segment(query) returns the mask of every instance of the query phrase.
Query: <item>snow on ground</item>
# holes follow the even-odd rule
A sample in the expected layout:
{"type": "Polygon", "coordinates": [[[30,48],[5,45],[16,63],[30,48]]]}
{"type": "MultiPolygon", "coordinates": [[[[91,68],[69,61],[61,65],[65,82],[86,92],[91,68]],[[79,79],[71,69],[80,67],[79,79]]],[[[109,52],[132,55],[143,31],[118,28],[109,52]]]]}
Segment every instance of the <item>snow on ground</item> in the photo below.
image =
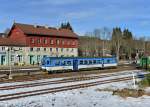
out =
{"type": "MultiPolygon", "coordinates": [[[[144,96],[137,98],[133,98],[129,97],[125,99],[115,95],[114,97],[112,94],[112,92],[100,91],[96,90],[99,89],[118,89],[129,88],[133,88],[133,81],[131,80],[127,81],[105,84],[91,87],[87,88],[71,90],[62,92],[57,92],[57,93],[41,95],[23,98],[18,99],[14,100],[6,101],[1,101],[0,103],[0,107],[149,107],[150,96],[144,96]]],[[[21,90],[25,90],[23,89],[15,89],[17,90],[12,90],[12,92],[14,91],[18,92],[21,90]]],[[[49,86],[50,87],[55,86],[53,85],[57,86],[56,84],[54,84],[49,86]]],[[[108,78],[111,79],[115,77],[107,77],[108,80],[108,78]]],[[[5,91],[5,94],[7,93],[8,95],[9,91],[5,91]]],[[[44,86],[44,88],[47,88],[48,86],[44,86]]],[[[69,84],[75,84],[73,83],[66,83],[69,84]]],[[[34,89],[33,86],[32,88],[28,88],[30,89],[34,89]]],[[[0,91],[1,95],[4,91],[2,92],[0,91]]],[[[96,81],[94,80],[89,80],[92,81],[96,81]]],[[[61,85],[59,84],[58,84],[59,86],[61,85]]],[[[120,75],[119,78],[121,77],[120,75]]],[[[39,86],[38,89],[40,88],[39,86]]],[[[10,92],[11,94],[11,89],[10,92]]]]}
{"type": "MultiPolygon", "coordinates": [[[[0,84],[0,87],[4,86],[8,86],[19,85],[26,84],[37,83],[42,82],[53,81],[66,79],[78,77],[80,76],[74,76],[72,77],[56,78],[48,79],[36,80],[32,81],[18,82],[8,83],[0,84]]],[[[118,74],[130,73],[135,72],[133,73],[142,72],[141,70],[125,70],[127,71],[123,71],[114,73],[108,73],[98,74],[94,74],[84,75],[87,77],[93,76],[104,75],[118,74]]]]}
{"type": "Polygon", "coordinates": [[[0,102],[0,107],[149,107],[149,103],[150,97],[148,96],[143,96],[139,98],[127,98],[125,99],[115,95],[114,97],[111,92],[97,91],[97,89],[109,88],[112,87],[119,88],[128,87],[132,87],[132,81],[128,81],[126,82],[110,83],[106,85],[101,85],[87,88],[81,89],[72,90],[63,92],[61,92],[50,94],[36,96],[23,98],[14,100],[0,102]],[[122,85],[123,84],[125,85],[122,85]]]}
{"type": "MultiPolygon", "coordinates": [[[[9,90],[2,90],[0,91],[0,95],[10,94],[14,93],[23,92],[37,90],[38,88],[38,90],[50,88],[59,87],[73,85],[81,84],[86,83],[98,81],[100,81],[112,79],[125,77],[132,76],[132,73],[128,74],[124,75],[124,73],[122,76],[122,74],[118,76],[117,74],[117,76],[113,76],[109,77],[101,78],[89,80],[83,81],[71,82],[56,84],[52,84],[41,86],[32,87],[22,88],[24,89],[21,88],[9,90]]],[[[50,79],[49,79],[50,82],[52,80],[50,79]]],[[[26,82],[25,83],[23,82],[22,84],[25,84],[26,82]]],[[[57,81],[59,79],[58,77],[57,81]]],[[[56,79],[51,79],[53,80],[54,80],[56,79]]],[[[16,83],[19,84],[21,83],[16,83]]],[[[118,74],[120,74],[119,72],[118,74]]],[[[48,81],[47,79],[46,81],[48,81]]],[[[45,82],[44,80],[43,82],[45,82]]],[[[10,86],[10,83],[9,84],[10,86]]]]}

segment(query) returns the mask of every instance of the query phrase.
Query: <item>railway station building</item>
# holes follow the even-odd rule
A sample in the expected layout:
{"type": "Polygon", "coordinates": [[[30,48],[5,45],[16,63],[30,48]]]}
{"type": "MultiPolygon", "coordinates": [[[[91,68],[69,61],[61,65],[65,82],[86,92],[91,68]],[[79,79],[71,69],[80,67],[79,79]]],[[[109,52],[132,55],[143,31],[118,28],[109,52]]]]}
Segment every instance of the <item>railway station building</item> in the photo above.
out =
{"type": "Polygon", "coordinates": [[[27,65],[34,64],[39,64],[41,60],[44,56],[57,57],[77,57],[78,55],[78,35],[72,31],[67,29],[62,29],[60,28],[58,29],[46,26],[33,25],[17,23],[14,23],[7,37],[3,38],[1,36],[0,41],[4,41],[2,42],[0,42],[0,65],[8,65],[10,62],[10,58],[14,65],[15,64],[23,64],[27,65]]]}

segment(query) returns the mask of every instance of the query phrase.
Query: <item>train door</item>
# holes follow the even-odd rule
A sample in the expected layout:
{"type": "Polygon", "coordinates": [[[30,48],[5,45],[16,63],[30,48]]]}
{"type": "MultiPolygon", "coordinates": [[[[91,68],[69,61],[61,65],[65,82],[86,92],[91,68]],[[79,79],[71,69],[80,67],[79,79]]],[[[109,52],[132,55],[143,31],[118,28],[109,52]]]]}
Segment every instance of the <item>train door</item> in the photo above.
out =
{"type": "Polygon", "coordinates": [[[76,71],[78,70],[78,60],[76,59],[74,60],[73,61],[73,70],[76,71]]]}
{"type": "Polygon", "coordinates": [[[102,70],[104,68],[104,64],[105,64],[103,57],[102,59],[102,70]]]}

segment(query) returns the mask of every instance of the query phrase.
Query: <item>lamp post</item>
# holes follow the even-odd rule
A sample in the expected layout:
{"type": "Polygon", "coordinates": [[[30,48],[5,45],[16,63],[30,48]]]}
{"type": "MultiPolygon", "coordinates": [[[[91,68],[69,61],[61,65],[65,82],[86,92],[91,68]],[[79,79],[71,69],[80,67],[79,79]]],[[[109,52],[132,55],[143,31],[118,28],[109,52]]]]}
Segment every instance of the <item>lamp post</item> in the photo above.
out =
{"type": "Polygon", "coordinates": [[[12,72],[11,59],[11,49],[12,48],[8,47],[6,49],[8,52],[8,60],[9,64],[8,62],[9,66],[9,75],[8,79],[12,79],[12,72]]]}

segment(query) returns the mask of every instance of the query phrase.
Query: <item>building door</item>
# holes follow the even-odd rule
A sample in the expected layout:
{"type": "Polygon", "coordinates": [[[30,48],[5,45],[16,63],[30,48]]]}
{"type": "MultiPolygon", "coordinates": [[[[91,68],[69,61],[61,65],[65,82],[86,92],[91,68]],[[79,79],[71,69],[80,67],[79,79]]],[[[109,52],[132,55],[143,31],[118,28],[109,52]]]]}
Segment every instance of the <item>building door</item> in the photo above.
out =
{"type": "Polygon", "coordinates": [[[5,55],[2,55],[1,58],[1,65],[4,65],[5,63],[6,58],[5,55]]]}
{"type": "Polygon", "coordinates": [[[30,64],[34,64],[33,55],[29,56],[30,60],[30,64]]]}

